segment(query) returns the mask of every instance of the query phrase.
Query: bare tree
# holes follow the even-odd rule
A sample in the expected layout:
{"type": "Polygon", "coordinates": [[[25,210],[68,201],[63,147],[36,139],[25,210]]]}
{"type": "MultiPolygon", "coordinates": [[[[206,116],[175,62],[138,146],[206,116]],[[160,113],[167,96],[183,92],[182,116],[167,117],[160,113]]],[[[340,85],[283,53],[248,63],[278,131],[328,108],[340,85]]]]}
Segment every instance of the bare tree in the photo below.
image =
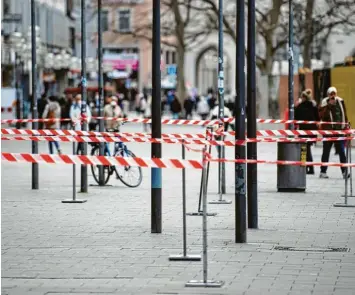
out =
{"type": "Polygon", "coordinates": [[[295,24],[301,37],[301,43],[303,50],[304,67],[311,68],[312,46],[316,39],[322,40],[322,43],[326,44],[329,37],[333,32],[345,33],[345,34],[355,29],[355,0],[324,0],[322,5],[316,5],[320,1],[312,0],[303,1],[299,0],[298,4],[305,13],[303,19],[299,19],[300,23],[295,24]]]}
{"type": "MultiPolygon", "coordinates": [[[[210,21],[203,15],[197,13],[193,9],[191,2],[198,0],[162,0],[161,23],[161,42],[166,45],[175,48],[177,55],[177,95],[181,103],[183,104],[186,94],[186,90],[184,73],[185,67],[185,55],[188,49],[192,48],[212,32],[213,28],[209,25],[210,21]]],[[[136,25],[134,33],[136,37],[147,39],[151,41],[152,20],[146,17],[147,15],[151,14],[151,10],[147,9],[147,11],[142,13],[141,22],[136,25]]]]}
{"type": "MultiPolygon", "coordinates": [[[[277,38],[277,36],[286,34],[287,30],[285,23],[283,11],[284,9],[283,5],[287,3],[288,0],[272,0],[270,5],[270,1],[262,1],[258,1],[256,11],[256,24],[258,45],[257,43],[258,50],[256,54],[256,63],[262,75],[268,76],[269,102],[273,103],[276,99],[272,97],[272,92],[274,80],[272,74],[272,69],[275,58],[275,53],[287,44],[287,38],[277,38]]],[[[224,31],[237,43],[237,37],[235,27],[236,8],[234,2],[228,1],[227,5],[229,6],[228,13],[224,15],[223,24],[224,22],[224,31]]],[[[210,14],[218,15],[218,7],[215,0],[204,0],[206,5],[203,9],[207,7],[210,14]]],[[[276,115],[276,112],[271,105],[270,108],[269,113],[276,115]]],[[[215,29],[217,29],[217,21],[215,24],[215,29]]],[[[196,7],[194,8],[198,10],[200,8],[196,7]]],[[[273,105],[277,105],[275,102],[273,105]]]]}

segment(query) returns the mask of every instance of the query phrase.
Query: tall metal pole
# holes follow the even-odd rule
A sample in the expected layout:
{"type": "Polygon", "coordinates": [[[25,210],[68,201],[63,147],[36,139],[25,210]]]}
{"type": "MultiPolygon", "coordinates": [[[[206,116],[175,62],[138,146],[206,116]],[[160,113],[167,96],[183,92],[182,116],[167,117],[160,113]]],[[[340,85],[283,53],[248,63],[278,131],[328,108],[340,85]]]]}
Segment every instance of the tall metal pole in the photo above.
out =
{"type": "MultiPolygon", "coordinates": [[[[256,67],[255,44],[256,27],[255,26],[256,19],[255,18],[255,0],[248,0],[248,34],[247,79],[247,103],[248,107],[247,118],[247,134],[248,138],[256,138],[257,125],[256,122],[256,67]]],[[[248,207],[248,227],[254,229],[258,228],[258,207],[257,174],[257,164],[253,164],[247,163],[247,185],[248,207]]],[[[247,143],[247,158],[257,160],[257,143],[247,143]]]]}
{"type": "MultiPolygon", "coordinates": [[[[36,25],[35,4],[35,0],[31,0],[31,47],[32,45],[31,52],[31,72],[32,78],[31,82],[32,96],[32,119],[38,119],[37,98],[37,72],[36,49],[36,25]]],[[[38,163],[32,163],[32,189],[39,189],[39,167],[38,163]]],[[[32,154],[38,154],[38,142],[32,140],[32,154]]],[[[38,122],[32,122],[32,129],[38,129],[38,122]]]]}
{"type": "MultiPolygon", "coordinates": [[[[102,64],[102,53],[103,55],[102,48],[102,0],[98,0],[98,78],[99,106],[95,106],[99,108],[99,117],[102,117],[104,114],[104,90],[102,64]]],[[[102,166],[99,166],[99,185],[103,186],[105,184],[104,181],[104,166],[100,165],[102,166]]],[[[101,118],[99,121],[99,130],[100,132],[104,132],[104,122],[101,118]]],[[[100,147],[99,152],[100,156],[104,156],[104,143],[100,143],[100,147]]]]}
{"type": "MultiPolygon", "coordinates": [[[[86,63],[86,13],[85,0],[81,0],[81,65],[82,69],[81,70],[81,96],[82,96],[81,115],[82,117],[86,117],[87,109],[86,111],[87,103],[87,94],[86,63]]],[[[81,193],[88,192],[87,165],[81,165],[81,193]]],[[[87,155],[87,143],[82,143],[82,155],[87,155]]],[[[87,131],[88,122],[84,119],[82,122],[82,130],[87,131]]]]}
{"type": "MultiPolygon", "coordinates": [[[[161,138],[161,78],[160,65],[161,57],[160,34],[160,0],[153,0],[153,27],[152,60],[152,134],[152,138],[161,138]]],[[[152,168],[151,185],[151,233],[162,233],[162,173],[161,168],[152,168]]],[[[161,158],[161,143],[152,143],[151,148],[152,158],[161,158]]]]}
{"type": "MultiPolygon", "coordinates": [[[[218,88],[219,110],[219,120],[224,119],[224,69],[223,46],[223,27],[224,29],[223,20],[223,0],[219,0],[219,8],[218,41],[218,88]]],[[[218,189],[220,194],[225,193],[225,182],[224,184],[225,179],[224,175],[225,171],[225,163],[220,162],[218,166],[219,172],[219,182],[218,189]]],[[[218,154],[219,158],[223,158],[225,152],[224,147],[218,145],[218,154]]]]}
{"type": "MultiPolygon", "coordinates": [[[[224,118],[224,70],[223,47],[223,0],[219,0],[219,13],[218,36],[218,100],[219,98],[218,111],[219,125],[221,128],[224,124],[223,120],[224,118]]],[[[230,204],[231,201],[223,199],[223,195],[226,191],[225,184],[225,163],[219,162],[218,165],[218,189],[219,199],[208,202],[211,204],[230,204]]],[[[225,154],[224,146],[217,146],[218,153],[218,157],[223,159],[225,154]]]]}
{"type": "MultiPolygon", "coordinates": [[[[289,120],[294,120],[294,100],[293,96],[294,78],[293,51],[294,36],[293,29],[293,7],[292,0],[289,0],[289,65],[288,86],[288,102],[289,116],[289,120]]],[[[294,125],[293,124],[289,124],[289,130],[293,130],[294,125]]]]}
{"type": "MultiPolygon", "coordinates": [[[[20,79],[21,79],[20,64],[18,54],[19,53],[15,52],[15,56],[14,75],[15,79],[16,99],[16,119],[21,119],[21,103],[20,84],[21,84],[20,79]]],[[[16,129],[20,129],[21,128],[21,124],[22,123],[18,122],[16,124],[16,129]]]]}
{"type": "MultiPolygon", "coordinates": [[[[245,19],[244,0],[237,0],[237,17],[236,24],[237,28],[236,69],[236,88],[235,115],[235,122],[236,126],[235,131],[235,140],[245,140],[245,79],[244,64],[245,36],[245,26],[244,21],[245,19]]],[[[235,163],[235,239],[236,243],[245,243],[247,238],[246,219],[246,194],[245,189],[246,163],[235,163]]],[[[235,145],[235,159],[245,159],[245,146],[241,145],[235,145]]]]}

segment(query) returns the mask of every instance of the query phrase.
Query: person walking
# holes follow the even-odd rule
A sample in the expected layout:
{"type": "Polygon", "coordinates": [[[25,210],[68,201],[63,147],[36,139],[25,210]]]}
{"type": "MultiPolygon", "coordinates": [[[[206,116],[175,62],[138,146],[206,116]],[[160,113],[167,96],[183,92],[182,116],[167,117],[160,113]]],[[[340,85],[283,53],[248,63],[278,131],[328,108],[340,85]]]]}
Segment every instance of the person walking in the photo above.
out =
{"type": "MultiPolygon", "coordinates": [[[[45,106],[42,117],[44,119],[58,119],[55,121],[44,122],[46,129],[50,129],[54,130],[56,129],[60,129],[60,123],[59,119],[61,118],[61,108],[58,101],[57,97],[53,96],[51,96],[50,95],[48,104],[45,106]]],[[[58,142],[56,141],[49,141],[49,150],[50,154],[53,154],[53,146],[54,144],[59,155],[61,154],[61,150],[58,142]]]]}
{"type": "MultiPolygon", "coordinates": [[[[295,114],[294,116],[295,120],[314,121],[319,121],[320,119],[316,101],[312,99],[311,95],[305,91],[301,94],[300,102],[295,109],[295,114]]],[[[313,144],[313,142],[307,142],[307,151],[306,162],[313,162],[312,152],[311,147],[313,144]]],[[[299,130],[317,130],[317,124],[299,124],[299,130]]],[[[307,166],[307,174],[311,174],[311,175],[315,174],[314,170],[314,166],[307,166]]],[[[299,137],[308,138],[317,138],[317,135],[305,135],[299,137]]]]}
{"type": "Polygon", "coordinates": [[[181,104],[180,103],[176,95],[174,95],[174,98],[171,104],[171,111],[173,115],[173,119],[179,119],[179,116],[182,110],[181,104]]]}
{"type": "MultiPolygon", "coordinates": [[[[151,119],[151,106],[152,98],[150,95],[144,94],[141,98],[140,105],[140,109],[143,114],[143,118],[146,119],[151,119]]],[[[143,128],[144,132],[149,132],[149,131],[151,124],[149,124],[143,123],[143,128]]]]}
{"type": "MultiPolygon", "coordinates": [[[[123,113],[121,108],[118,104],[118,97],[114,96],[111,97],[111,102],[104,107],[104,117],[117,118],[121,118],[123,117],[123,113]]],[[[105,120],[105,126],[106,130],[112,130],[119,131],[120,123],[119,121],[113,120],[105,120]]]]}
{"type": "Polygon", "coordinates": [[[203,96],[201,96],[199,102],[197,104],[197,113],[201,118],[203,120],[207,120],[205,119],[209,116],[210,110],[210,108],[206,98],[203,96]]]}
{"type": "MultiPolygon", "coordinates": [[[[43,116],[45,109],[48,104],[48,100],[45,94],[40,97],[42,98],[38,100],[37,106],[38,112],[38,116],[41,118],[43,118],[43,116]]],[[[39,122],[39,129],[43,129],[45,125],[44,124],[43,122],[39,122]]]]}
{"type": "MultiPolygon", "coordinates": [[[[322,121],[338,123],[348,123],[345,104],[343,99],[337,96],[337,89],[334,87],[330,87],[327,92],[328,96],[322,100],[319,113],[320,113],[320,118],[322,121]]],[[[347,161],[345,151],[342,147],[342,141],[323,141],[323,151],[321,161],[325,163],[329,161],[330,152],[333,145],[334,144],[337,151],[339,155],[340,163],[346,163],[347,161]]],[[[321,127],[324,130],[342,130],[347,128],[347,124],[322,124],[321,127]]],[[[321,166],[320,178],[329,178],[327,174],[327,170],[328,166],[321,166]]],[[[344,179],[349,177],[346,167],[341,167],[341,171],[344,179]]],[[[335,137],[334,135],[324,137],[335,137]]]]}
{"type": "MultiPolygon", "coordinates": [[[[82,130],[82,118],[81,114],[82,98],[80,94],[79,94],[75,96],[75,99],[70,109],[70,116],[74,129],[74,130],[78,131],[82,130]]],[[[91,120],[91,111],[89,106],[86,106],[86,117],[88,124],[91,120]]],[[[76,154],[81,154],[81,152],[83,148],[83,143],[79,142],[77,147],[77,151],[76,154]]]]}

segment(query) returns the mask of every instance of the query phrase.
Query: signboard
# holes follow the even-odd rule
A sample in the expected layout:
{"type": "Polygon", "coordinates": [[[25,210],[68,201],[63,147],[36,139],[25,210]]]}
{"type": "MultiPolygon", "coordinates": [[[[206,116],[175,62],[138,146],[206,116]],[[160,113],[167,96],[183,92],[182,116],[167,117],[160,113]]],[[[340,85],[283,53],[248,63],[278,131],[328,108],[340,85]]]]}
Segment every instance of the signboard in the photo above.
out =
{"type": "Polygon", "coordinates": [[[172,76],[177,74],[177,66],[174,64],[169,64],[171,65],[167,65],[167,74],[168,76],[172,76]]]}
{"type": "Polygon", "coordinates": [[[139,59],[138,54],[134,54],[134,53],[130,54],[124,53],[117,54],[109,53],[105,53],[103,56],[103,63],[105,64],[109,64],[111,65],[113,69],[125,71],[128,67],[129,68],[133,70],[138,70],[139,66],[139,59]]]}

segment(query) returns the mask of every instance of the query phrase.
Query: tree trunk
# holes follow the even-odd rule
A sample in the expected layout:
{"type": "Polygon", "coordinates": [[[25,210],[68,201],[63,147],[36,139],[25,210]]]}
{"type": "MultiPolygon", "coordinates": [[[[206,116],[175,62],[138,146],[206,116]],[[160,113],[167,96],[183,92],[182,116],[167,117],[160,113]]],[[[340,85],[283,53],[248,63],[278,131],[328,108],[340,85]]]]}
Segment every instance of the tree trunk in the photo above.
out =
{"type": "Polygon", "coordinates": [[[314,4],[315,0],[307,0],[306,4],[305,19],[306,17],[304,24],[304,30],[305,36],[303,44],[304,45],[303,50],[304,68],[311,68],[311,47],[313,39],[313,34],[312,30],[313,26],[312,24],[313,22],[313,14],[314,4]]]}
{"type": "Polygon", "coordinates": [[[267,40],[266,41],[266,51],[265,58],[266,62],[265,65],[264,74],[267,75],[268,87],[268,97],[269,115],[273,118],[277,118],[278,116],[278,102],[277,97],[275,97],[273,92],[274,88],[274,77],[272,74],[273,65],[274,57],[273,52],[272,43],[267,40]]]}
{"type": "Polygon", "coordinates": [[[182,46],[178,46],[177,49],[177,96],[181,104],[181,105],[183,109],[183,106],[186,94],[185,80],[184,73],[185,50],[186,49],[182,46]]]}

